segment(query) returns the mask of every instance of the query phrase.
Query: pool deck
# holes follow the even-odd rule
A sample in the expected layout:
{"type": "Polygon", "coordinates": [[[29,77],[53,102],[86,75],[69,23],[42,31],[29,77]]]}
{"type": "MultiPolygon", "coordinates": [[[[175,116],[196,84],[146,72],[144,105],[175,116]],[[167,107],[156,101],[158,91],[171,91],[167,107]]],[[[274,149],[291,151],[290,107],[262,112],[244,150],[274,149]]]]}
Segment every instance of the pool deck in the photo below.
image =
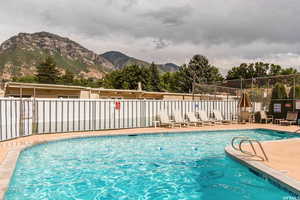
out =
{"type": "MultiPolygon", "coordinates": [[[[143,128],[133,129],[111,130],[102,131],[84,132],[49,134],[28,136],[4,142],[0,142],[0,199],[3,199],[9,184],[9,181],[12,175],[20,152],[26,148],[38,144],[57,140],[82,137],[99,136],[125,135],[132,134],[139,134],[169,132],[201,131],[218,130],[256,129],[260,128],[293,132],[299,129],[299,126],[283,126],[267,124],[233,124],[231,125],[222,125],[198,127],[180,128],[143,128]]],[[[286,178],[300,185],[300,170],[299,166],[300,162],[300,139],[289,139],[287,140],[268,142],[263,142],[263,146],[269,159],[269,162],[251,158],[249,163],[257,163],[262,166],[272,170],[286,178]]],[[[249,156],[242,155],[238,152],[231,149],[226,149],[230,154],[240,161],[245,162],[249,161],[249,156]]]]}

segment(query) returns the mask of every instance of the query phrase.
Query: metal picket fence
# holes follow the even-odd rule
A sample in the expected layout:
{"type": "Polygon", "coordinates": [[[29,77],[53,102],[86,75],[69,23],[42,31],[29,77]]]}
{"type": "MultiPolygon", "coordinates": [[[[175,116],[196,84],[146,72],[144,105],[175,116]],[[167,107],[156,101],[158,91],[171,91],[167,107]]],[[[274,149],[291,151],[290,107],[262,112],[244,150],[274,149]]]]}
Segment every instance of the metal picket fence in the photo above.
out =
{"type": "Polygon", "coordinates": [[[171,117],[174,110],[180,110],[183,116],[189,112],[196,112],[204,109],[210,116],[213,110],[220,110],[223,115],[226,119],[231,119],[238,111],[238,101],[234,100],[206,100],[196,101],[152,100],[116,100],[112,99],[108,100],[76,99],[30,99],[8,98],[0,98],[0,141],[3,141],[19,137],[37,134],[89,131],[115,129],[138,128],[153,126],[153,121],[157,120],[157,116],[161,110],[166,110],[171,117]]]}

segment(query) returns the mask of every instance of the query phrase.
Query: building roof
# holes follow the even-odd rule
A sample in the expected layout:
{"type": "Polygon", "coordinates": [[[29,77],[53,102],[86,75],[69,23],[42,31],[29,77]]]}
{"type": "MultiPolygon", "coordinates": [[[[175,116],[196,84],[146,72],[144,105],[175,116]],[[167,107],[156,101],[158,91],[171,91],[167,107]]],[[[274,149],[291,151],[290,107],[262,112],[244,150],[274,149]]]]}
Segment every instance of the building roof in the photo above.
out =
{"type": "MultiPolygon", "coordinates": [[[[163,95],[178,96],[193,96],[193,94],[187,93],[181,93],[161,92],[152,92],[140,90],[133,90],[117,89],[99,88],[95,88],[79,86],[64,85],[54,84],[49,84],[29,83],[11,82],[7,82],[4,87],[5,87],[4,90],[6,90],[6,88],[27,88],[46,89],[67,90],[79,90],[93,91],[104,92],[125,93],[137,94],[148,95],[158,95],[165,96],[163,95]]],[[[194,94],[195,97],[218,97],[223,98],[228,96],[225,95],[221,95],[201,94],[194,94]]],[[[235,96],[230,96],[233,97],[235,96]]]]}

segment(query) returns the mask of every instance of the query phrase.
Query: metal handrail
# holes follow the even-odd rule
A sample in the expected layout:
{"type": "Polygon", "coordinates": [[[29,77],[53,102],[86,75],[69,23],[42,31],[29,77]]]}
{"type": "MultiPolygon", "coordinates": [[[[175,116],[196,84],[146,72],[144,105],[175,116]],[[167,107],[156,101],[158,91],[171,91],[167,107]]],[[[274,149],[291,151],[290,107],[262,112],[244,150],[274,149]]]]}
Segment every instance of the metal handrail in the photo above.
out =
{"type": "Polygon", "coordinates": [[[300,132],[300,129],[299,129],[294,132],[296,133],[300,132]]]}
{"type": "Polygon", "coordinates": [[[249,140],[241,140],[239,146],[241,152],[244,153],[255,156],[262,158],[264,160],[268,161],[268,158],[261,143],[257,140],[253,139],[249,140]],[[249,152],[245,151],[242,148],[242,144],[245,142],[249,142],[251,146],[253,151],[254,151],[254,155],[249,152]],[[264,158],[258,155],[256,151],[255,150],[253,143],[254,142],[255,142],[259,145],[260,149],[264,156],[264,158]]]}
{"type": "Polygon", "coordinates": [[[246,136],[236,136],[235,138],[234,136],[231,142],[231,144],[232,148],[238,151],[241,150],[234,145],[235,140],[240,139],[252,139],[246,136]]]}
{"type": "Polygon", "coordinates": [[[258,140],[252,139],[246,136],[237,136],[239,137],[234,137],[231,142],[232,148],[245,154],[252,155],[250,156],[255,156],[259,157],[263,160],[269,161],[268,160],[268,158],[261,143],[258,140]],[[246,151],[242,149],[242,144],[246,142],[248,142],[250,144],[253,151],[253,153],[246,151]],[[263,153],[264,157],[258,155],[253,144],[254,142],[258,144],[262,153],[263,153]],[[234,145],[234,141],[237,139],[242,139],[239,144],[238,148],[234,145]]]}

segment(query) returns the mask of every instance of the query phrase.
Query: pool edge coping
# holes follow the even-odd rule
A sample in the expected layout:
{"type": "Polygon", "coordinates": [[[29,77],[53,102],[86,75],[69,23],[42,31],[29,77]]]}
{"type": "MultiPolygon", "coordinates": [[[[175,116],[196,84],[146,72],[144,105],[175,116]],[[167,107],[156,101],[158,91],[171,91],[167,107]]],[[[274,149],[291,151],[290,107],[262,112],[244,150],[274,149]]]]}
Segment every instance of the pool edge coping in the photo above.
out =
{"type": "MultiPolygon", "coordinates": [[[[238,153],[242,155],[244,155],[239,152],[235,150],[230,146],[225,147],[225,153],[230,157],[232,158],[244,166],[252,170],[257,173],[264,178],[268,179],[274,182],[280,186],[281,187],[295,194],[300,196],[300,181],[297,180],[291,177],[286,175],[285,173],[270,167],[264,164],[263,162],[255,160],[246,160],[238,156],[238,153]]],[[[299,140],[299,138],[293,138],[291,139],[285,139],[288,140],[299,140]]],[[[275,142],[273,141],[264,141],[267,142],[275,142]]]]}
{"type": "MultiPolygon", "coordinates": [[[[2,176],[0,173],[0,200],[4,200],[5,195],[10,183],[12,176],[13,176],[18,159],[21,152],[28,148],[45,143],[58,141],[71,139],[75,139],[92,137],[115,136],[125,136],[131,134],[126,132],[124,133],[118,133],[114,134],[108,133],[97,134],[93,134],[93,132],[86,132],[85,134],[77,135],[69,135],[71,136],[66,135],[62,137],[58,138],[51,138],[43,140],[36,142],[28,143],[22,144],[24,145],[17,146],[9,150],[3,160],[0,164],[0,171],[5,173],[2,176]]],[[[180,133],[199,132],[208,131],[212,132],[216,131],[245,130],[255,130],[262,129],[266,130],[279,131],[293,134],[293,132],[288,131],[276,130],[276,129],[261,127],[263,128],[256,127],[250,128],[252,127],[242,127],[238,129],[226,129],[225,126],[223,130],[223,128],[215,130],[176,130],[169,129],[163,131],[153,132],[145,130],[138,133],[134,133],[134,135],[160,134],[169,133],[180,133]]],[[[225,151],[227,154],[226,148],[225,151]]],[[[300,195],[300,188],[299,193],[300,195]]]]}

